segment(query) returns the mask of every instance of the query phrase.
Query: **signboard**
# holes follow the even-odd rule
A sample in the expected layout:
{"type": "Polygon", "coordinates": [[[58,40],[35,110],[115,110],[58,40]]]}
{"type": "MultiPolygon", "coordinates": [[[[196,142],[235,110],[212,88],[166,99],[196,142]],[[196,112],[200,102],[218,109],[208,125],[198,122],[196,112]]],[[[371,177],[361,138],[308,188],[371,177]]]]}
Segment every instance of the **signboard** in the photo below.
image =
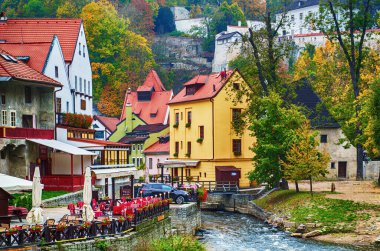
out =
{"type": "Polygon", "coordinates": [[[165,219],[165,215],[161,215],[157,217],[157,221],[161,221],[165,219]]]}
{"type": "Polygon", "coordinates": [[[231,172],[231,176],[236,176],[238,174],[235,172],[231,172]]]}
{"type": "Polygon", "coordinates": [[[124,197],[127,198],[132,198],[132,187],[129,185],[125,185],[127,186],[121,186],[120,189],[120,198],[124,197]]]}

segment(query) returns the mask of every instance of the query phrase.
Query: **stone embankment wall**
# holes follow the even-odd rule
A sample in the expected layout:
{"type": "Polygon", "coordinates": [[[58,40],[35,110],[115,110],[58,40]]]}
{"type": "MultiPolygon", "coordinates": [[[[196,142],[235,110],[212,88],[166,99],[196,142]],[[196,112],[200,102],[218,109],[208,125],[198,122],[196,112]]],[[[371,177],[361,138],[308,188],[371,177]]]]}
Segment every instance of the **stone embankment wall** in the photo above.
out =
{"type": "Polygon", "coordinates": [[[177,234],[189,234],[194,235],[197,229],[201,228],[201,212],[199,208],[196,203],[190,203],[183,205],[174,205],[170,207],[170,214],[173,232],[177,234]]]}
{"type": "Polygon", "coordinates": [[[63,243],[58,245],[47,246],[43,247],[45,251],[46,250],[50,250],[81,251],[94,251],[103,250],[99,246],[105,246],[109,248],[109,250],[127,251],[138,250],[146,250],[150,240],[158,239],[171,234],[171,226],[170,217],[158,222],[151,221],[140,228],[134,232],[130,232],[124,235],[120,235],[111,237],[100,238],[89,240],[80,241],[67,243],[63,243]]]}
{"type": "Polygon", "coordinates": [[[66,194],[42,201],[43,206],[46,207],[55,207],[66,206],[70,203],[76,203],[83,200],[83,190],[72,193],[66,194]]]}

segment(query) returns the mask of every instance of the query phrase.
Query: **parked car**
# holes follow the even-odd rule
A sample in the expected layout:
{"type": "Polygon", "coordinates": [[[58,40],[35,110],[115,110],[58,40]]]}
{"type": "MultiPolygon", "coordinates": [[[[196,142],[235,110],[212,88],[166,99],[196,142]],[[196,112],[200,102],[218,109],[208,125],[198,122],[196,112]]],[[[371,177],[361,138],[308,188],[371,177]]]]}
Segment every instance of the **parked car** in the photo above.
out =
{"type": "Polygon", "coordinates": [[[161,194],[162,195],[169,192],[169,195],[173,200],[176,204],[182,204],[189,201],[189,193],[185,191],[176,189],[169,185],[161,183],[145,183],[147,184],[143,184],[139,190],[139,194],[143,196],[143,197],[159,195],[161,194]]]}

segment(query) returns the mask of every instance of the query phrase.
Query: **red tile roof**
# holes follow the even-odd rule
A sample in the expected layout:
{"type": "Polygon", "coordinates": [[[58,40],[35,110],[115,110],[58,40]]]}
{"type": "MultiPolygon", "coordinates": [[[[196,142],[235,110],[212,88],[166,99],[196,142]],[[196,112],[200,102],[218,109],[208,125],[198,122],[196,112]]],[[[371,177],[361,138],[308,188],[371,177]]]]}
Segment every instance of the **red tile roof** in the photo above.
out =
{"type": "Polygon", "coordinates": [[[96,115],[95,114],[94,119],[99,121],[102,124],[110,131],[112,132],[116,130],[117,126],[118,123],[120,122],[118,118],[109,117],[96,115]]]}
{"type": "Polygon", "coordinates": [[[149,124],[145,125],[139,125],[133,129],[133,132],[138,131],[145,131],[150,133],[154,133],[159,132],[168,127],[168,125],[158,124],[149,124]]]}
{"type": "Polygon", "coordinates": [[[29,56],[30,58],[28,62],[26,62],[27,65],[36,70],[42,72],[49,52],[50,50],[51,42],[43,42],[39,43],[0,43],[0,49],[2,49],[10,53],[15,56],[19,57],[20,56],[29,56]]]}
{"type": "Polygon", "coordinates": [[[72,61],[76,46],[82,20],[77,18],[24,18],[12,19],[10,18],[5,22],[0,23],[0,40],[4,40],[8,43],[26,43],[47,42],[51,42],[54,35],[57,35],[61,46],[65,61],[70,62],[72,61]]]}
{"type": "Polygon", "coordinates": [[[90,139],[74,138],[69,138],[70,141],[75,141],[80,142],[91,143],[104,146],[117,146],[122,147],[122,146],[126,147],[131,146],[127,144],[114,142],[101,140],[94,139],[90,139]]]}
{"type": "Polygon", "coordinates": [[[11,56],[11,54],[5,51],[0,49],[0,77],[10,78],[15,79],[34,82],[40,83],[57,87],[62,86],[62,84],[52,79],[33,69],[19,60],[12,56],[12,60],[8,60],[5,58],[11,56]]]}
{"type": "Polygon", "coordinates": [[[138,91],[150,91],[152,87],[156,90],[154,91],[166,91],[166,89],[162,83],[156,71],[151,69],[147,76],[143,85],[139,86],[137,90],[138,91]]]}
{"type": "Polygon", "coordinates": [[[127,91],[125,96],[123,108],[121,116],[120,121],[125,119],[126,114],[125,113],[126,105],[129,104],[132,106],[132,112],[137,115],[147,124],[163,124],[165,121],[166,116],[167,118],[168,107],[167,103],[169,102],[173,95],[173,91],[166,91],[165,87],[162,84],[157,74],[154,70],[151,70],[146,79],[143,85],[139,87],[141,91],[151,90],[152,86],[156,91],[152,92],[151,99],[147,101],[139,101],[137,96],[138,91],[127,91]],[[154,116],[150,115],[154,113],[154,116]]]}
{"type": "Polygon", "coordinates": [[[165,143],[160,143],[158,140],[157,142],[147,148],[143,151],[144,154],[155,153],[165,153],[169,154],[170,145],[170,141],[168,141],[165,143]]]}
{"type": "Polygon", "coordinates": [[[199,75],[195,77],[189,81],[184,84],[185,88],[184,88],[168,103],[170,104],[193,101],[212,98],[218,93],[235,71],[236,70],[231,70],[226,72],[226,76],[223,80],[220,73],[216,73],[208,75],[199,75]],[[193,84],[204,84],[192,95],[186,95],[186,87],[193,84]]]}

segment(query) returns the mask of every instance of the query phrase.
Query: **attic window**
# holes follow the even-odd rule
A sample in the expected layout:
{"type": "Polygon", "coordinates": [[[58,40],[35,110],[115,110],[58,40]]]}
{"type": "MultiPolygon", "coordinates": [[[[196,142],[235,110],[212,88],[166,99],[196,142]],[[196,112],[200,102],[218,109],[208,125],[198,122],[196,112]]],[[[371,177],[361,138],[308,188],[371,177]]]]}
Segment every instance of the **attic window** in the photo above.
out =
{"type": "Polygon", "coordinates": [[[155,118],[156,117],[156,113],[151,113],[150,116],[151,118],[155,118]]]}
{"type": "Polygon", "coordinates": [[[233,88],[236,90],[240,90],[240,86],[239,83],[233,83],[233,88]]]}
{"type": "Polygon", "coordinates": [[[194,94],[199,90],[200,86],[201,85],[189,85],[191,86],[187,86],[186,89],[186,95],[192,95],[194,94]]]}
{"type": "Polygon", "coordinates": [[[17,63],[17,60],[11,56],[9,55],[4,54],[0,54],[2,58],[3,57],[6,61],[10,62],[17,63]]]}

